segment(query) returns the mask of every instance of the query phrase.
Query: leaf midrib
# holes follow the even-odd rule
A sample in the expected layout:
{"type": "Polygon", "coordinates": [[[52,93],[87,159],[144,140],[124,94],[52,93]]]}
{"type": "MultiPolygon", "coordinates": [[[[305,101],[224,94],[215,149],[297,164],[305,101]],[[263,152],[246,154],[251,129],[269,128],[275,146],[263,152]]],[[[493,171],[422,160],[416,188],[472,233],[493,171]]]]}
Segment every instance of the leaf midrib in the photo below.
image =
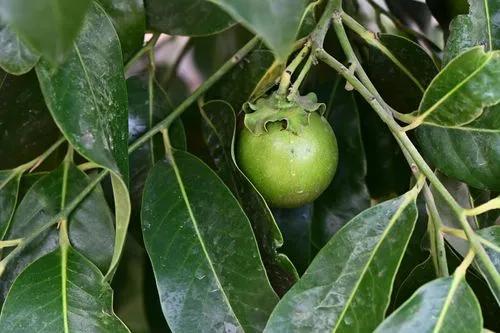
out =
{"type": "Polygon", "coordinates": [[[408,204],[414,200],[413,191],[405,195],[406,197],[401,204],[401,205],[394,214],[389,223],[388,227],[383,232],[372,253],[360,275],[343,309],[336,322],[336,324],[332,330],[332,333],[336,332],[336,331],[343,319],[347,310],[352,302],[354,295],[357,291],[365,275],[379,248],[385,239],[385,237],[389,232],[395,224],[403,211],[407,208],[408,204]]]}
{"type": "MultiPolygon", "coordinates": [[[[455,94],[461,87],[467,83],[487,65],[493,57],[492,53],[486,55],[486,57],[483,63],[470,74],[466,77],[458,84],[456,85],[428,109],[422,113],[419,117],[424,119],[428,117],[432,113],[440,106],[449,99],[449,97],[455,94]]],[[[424,100],[426,96],[422,97],[422,101],[424,100]]],[[[432,86],[432,82],[431,84],[430,88],[432,86]]]]}
{"type": "Polygon", "coordinates": [[[170,161],[176,177],[179,187],[181,191],[182,197],[185,203],[197,237],[200,243],[203,252],[208,262],[210,269],[212,272],[218,287],[222,294],[224,299],[240,327],[243,327],[238,318],[220,281],[216,272],[213,264],[199,230],[197,221],[196,219],[186,192],[184,184],[175,160],[175,158],[172,154],[170,157],[170,161]]]}

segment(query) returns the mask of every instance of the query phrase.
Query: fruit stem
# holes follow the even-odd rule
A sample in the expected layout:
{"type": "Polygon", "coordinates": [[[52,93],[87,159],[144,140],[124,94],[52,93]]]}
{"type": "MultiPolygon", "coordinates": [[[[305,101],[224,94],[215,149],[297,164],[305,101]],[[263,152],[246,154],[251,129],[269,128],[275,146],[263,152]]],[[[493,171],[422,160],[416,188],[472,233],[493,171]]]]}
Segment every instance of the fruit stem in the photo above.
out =
{"type": "Polygon", "coordinates": [[[288,94],[288,90],[290,86],[291,80],[293,74],[297,68],[302,62],[304,58],[308,55],[311,49],[311,41],[307,40],[301,50],[295,57],[289,65],[287,66],[280,79],[280,82],[277,94],[284,97],[288,94]]]}
{"type": "Polygon", "coordinates": [[[314,56],[310,55],[307,60],[305,64],[301,70],[297,78],[290,89],[290,92],[287,97],[290,101],[294,100],[297,95],[298,95],[300,86],[305,78],[311,67],[313,60],[314,56]]]}

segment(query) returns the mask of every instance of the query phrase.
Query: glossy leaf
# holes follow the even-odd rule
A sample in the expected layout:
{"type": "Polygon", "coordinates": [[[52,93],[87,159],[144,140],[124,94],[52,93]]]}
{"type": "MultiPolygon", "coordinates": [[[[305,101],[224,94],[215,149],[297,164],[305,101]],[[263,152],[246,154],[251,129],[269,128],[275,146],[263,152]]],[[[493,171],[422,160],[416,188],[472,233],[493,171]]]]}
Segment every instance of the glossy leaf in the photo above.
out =
{"type": "Polygon", "coordinates": [[[0,170],[0,240],[2,240],[6,232],[9,225],[14,212],[16,206],[19,188],[20,179],[20,175],[14,170],[0,170]]]}
{"type": "Polygon", "coordinates": [[[31,72],[20,76],[14,76],[0,70],[0,169],[12,169],[37,157],[52,145],[57,139],[61,135],[50,114],[45,104],[35,73],[31,72]]]}
{"type": "Polygon", "coordinates": [[[39,0],[35,1],[27,0],[2,0],[0,3],[0,19],[18,33],[21,38],[31,47],[42,54],[47,60],[53,64],[62,62],[66,54],[71,48],[75,39],[77,36],[87,11],[91,2],[90,0],[76,0],[72,1],[58,0],[39,0]]]}
{"type": "Polygon", "coordinates": [[[417,109],[422,98],[423,93],[434,77],[437,73],[436,66],[431,58],[424,49],[417,44],[406,38],[389,34],[380,34],[379,39],[385,49],[392,54],[394,58],[392,59],[375,47],[370,47],[366,67],[371,79],[384,99],[394,108],[400,112],[407,113],[411,112],[417,109]]]}
{"type": "Polygon", "coordinates": [[[142,0],[98,0],[112,21],[120,40],[124,60],[126,61],[131,58],[134,54],[143,45],[146,26],[146,22],[144,4],[142,0]]]}
{"type": "Polygon", "coordinates": [[[154,30],[173,35],[200,36],[208,35],[220,32],[228,28],[234,24],[234,20],[218,6],[206,0],[194,0],[190,1],[180,0],[171,0],[167,1],[159,0],[145,0],[146,11],[148,26],[154,30]]]}
{"type": "Polygon", "coordinates": [[[278,253],[278,249],[283,245],[283,237],[267,204],[263,198],[238,167],[235,157],[234,150],[236,123],[235,113],[231,106],[223,101],[211,101],[203,105],[201,111],[204,119],[203,128],[203,134],[208,146],[215,165],[215,170],[237,198],[251,222],[264,264],[273,288],[279,295],[283,295],[299,278],[293,265],[285,255],[278,253]]]}
{"type": "Polygon", "coordinates": [[[417,0],[385,0],[385,2],[392,13],[408,26],[417,25],[421,30],[425,31],[430,24],[431,20],[431,13],[428,8],[423,1],[417,0]]]}
{"type": "Polygon", "coordinates": [[[500,104],[484,110],[482,116],[467,125],[459,127],[440,127],[432,125],[422,125],[416,131],[422,152],[430,162],[446,175],[460,180],[470,185],[480,189],[500,190],[500,148],[500,104]]]}
{"type": "Polygon", "coordinates": [[[112,263],[107,278],[111,276],[117,264],[125,240],[130,214],[130,201],[126,184],[128,180],[127,111],[127,95],[119,40],[111,22],[99,5],[93,3],[85,20],[82,30],[64,64],[56,72],[45,62],[40,62],[36,69],[45,100],[56,122],[70,143],[81,155],[111,171],[115,202],[116,227],[115,250],[112,263]]]}
{"type": "Polygon", "coordinates": [[[0,67],[10,74],[19,75],[26,73],[36,64],[39,58],[38,54],[25,44],[12,29],[0,21],[0,45],[3,45],[0,49],[0,67]]]}
{"type": "Polygon", "coordinates": [[[219,5],[233,17],[261,37],[280,60],[285,61],[292,50],[306,6],[305,0],[276,0],[272,1],[264,0],[255,0],[251,1],[243,0],[208,0],[219,5]]]}
{"type": "Polygon", "coordinates": [[[440,24],[445,33],[449,32],[449,26],[453,18],[460,14],[467,14],[469,6],[468,5],[467,0],[426,0],[426,3],[433,15],[440,24]]]}
{"type": "Polygon", "coordinates": [[[485,107],[491,106],[500,102],[500,90],[495,88],[500,84],[500,52],[484,52],[483,47],[476,47],[462,54],[447,65],[432,82],[426,91],[419,107],[418,116],[424,118],[424,122],[442,126],[460,126],[469,123],[481,115],[485,107]]]}
{"type": "Polygon", "coordinates": [[[0,330],[5,333],[26,331],[53,332],[79,332],[86,331],[115,333],[130,332],[127,328],[114,313],[112,307],[113,299],[111,287],[103,279],[102,274],[88,259],[67,245],[39,259],[22,272],[13,285],[5,302],[0,318],[0,330]]]}
{"type": "Polygon", "coordinates": [[[168,161],[157,163],[148,177],[145,190],[142,211],[143,233],[147,251],[152,262],[164,314],[172,330],[189,332],[202,330],[208,332],[226,330],[256,332],[261,331],[277,301],[277,297],[268,282],[249,221],[231,192],[213,172],[199,160],[186,152],[175,151],[168,161]]]}
{"type": "Polygon", "coordinates": [[[365,179],[367,170],[365,154],[361,134],[359,112],[353,93],[345,90],[340,80],[336,80],[328,98],[328,102],[326,116],[335,133],[339,149],[339,161],[336,173],[332,182],[322,195],[314,203],[314,216],[312,240],[317,249],[322,248],[338,230],[356,215],[370,206],[370,198],[365,179]]]}
{"type": "Polygon", "coordinates": [[[384,321],[375,331],[377,333],[388,333],[393,332],[401,333],[418,331],[423,333],[462,332],[478,333],[482,332],[483,322],[481,311],[478,300],[469,286],[463,277],[453,276],[438,279],[428,283],[417,290],[414,295],[395,312],[384,321]]]}
{"type": "Polygon", "coordinates": [[[469,0],[469,14],[459,16],[453,20],[450,26],[450,35],[447,42],[444,54],[444,61],[447,63],[466,50],[471,47],[480,45],[484,46],[487,51],[500,49],[500,26],[497,18],[500,13],[500,3],[496,0],[469,0]]]}
{"type": "MultiPolygon", "coordinates": [[[[69,220],[69,238],[74,247],[103,271],[107,269],[110,263],[113,251],[112,245],[114,238],[113,217],[101,190],[95,189],[72,213],[69,220]]],[[[30,188],[18,206],[5,239],[14,239],[26,237],[34,231],[47,225],[60,211],[63,186],[63,167],[59,168],[43,177],[30,188]]],[[[25,267],[42,256],[56,249],[58,245],[58,235],[56,226],[53,226],[43,233],[24,250],[19,253],[9,264],[0,279],[0,289],[3,298],[13,281],[25,267]]],[[[74,198],[90,183],[90,179],[76,167],[72,166],[68,169],[66,196],[66,202],[70,202],[74,198]]]]}
{"type": "Polygon", "coordinates": [[[318,331],[341,332],[371,332],[383,318],[390,299],[390,294],[393,280],[417,219],[416,198],[416,191],[411,191],[404,195],[371,208],[358,215],[335,234],[315,258],[303,276],[282,299],[274,310],[264,332],[303,332],[318,331]]]}

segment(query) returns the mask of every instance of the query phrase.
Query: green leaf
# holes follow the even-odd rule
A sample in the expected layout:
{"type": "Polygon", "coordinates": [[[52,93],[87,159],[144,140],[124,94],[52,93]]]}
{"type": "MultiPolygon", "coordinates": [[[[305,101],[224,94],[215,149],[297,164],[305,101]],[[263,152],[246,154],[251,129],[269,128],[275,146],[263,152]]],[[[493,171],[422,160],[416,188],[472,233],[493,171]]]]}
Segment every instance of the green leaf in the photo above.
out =
{"type": "Polygon", "coordinates": [[[0,0],[0,19],[18,33],[21,38],[31,47],[37,51],[47,60],[52,64],[61,63],[67,53],[71,48],[75,39],[79,32],[88,9],[91,2],[90,0],[76,0],[72,1],[60,0],[39,0],[35,1],[27,0],[0,0]]]}
{"type": "Polygon", "coordinates": [[[419,107],[418,115],[424,122],[441,126],[456,127],[469,123],[481,115],[485,107],[491,106],[500,102],[500,90],[495,88],[500,84],[500,51],[494,52],[484,52],[483,47],[476,47],[460,55],[447,65],[432,82],[426,91],[419,107]]]}
{"type": "Polygon", "coordinates": [[[277,252],[283,246],[283,237],[266,202],[237,165],[234,152],[234,146],[236,138],[236,119],[233,107],[224,101],[210,101],[202,106],[201,111],[204,120],[202,129],[204,137],[215,165],[215,170],[219,176],[231,190],[238,200],[251,222],[254,232],[267,273],[274,289],[279,295],[283,295],[298,279],[298,275],[293,265],[285,255],[277,252]]]}
{"type": "Polygon", "coordinates": [[[322,195],[314,203],[314,219],[312,227],[312,240],[316,249],[323,247],[334,234],[344,225],[355,216],[370,206],[370,198],[365,179],[367,171],[365,153],[362,140],[358,107],[352,92],[346,91],[338,78],[323,100],[328,100],[327,110],[325,115],[333,129],[338,143],[340,159],[335,176],[332,182],[322,195]]]}
{"type": "Polygon", "coordinates": [[[127,328],[114,313],[112,307],[113,299],[111,287],[103,279],[102,273],[87,259],[72,248],[66,245],[34,262],[17,278],[8,295],[0,317],[0,330],[5,333],[26,331],[69,332],[78,332],[87,331],[117,333],[130,331],[127,328]]]}
{"type": "Polygon", "coordinates": [[[275,54],[278,59],[285,61],[292,50],[307,3],[303,0],[254,0],[250,1],[244,0],[207,0],[219,5],[234,18],[261,37],[275,54]]]}
{"type": "Polygon", "coordinates": [[[172,330],[189,332],[200,331],[236,331],[261,332],[278,299],[268,281],[248,219],[230,191],[210,169],[195,157],[185,152],[175,151],[168,161],[157,163],[150,173],[146,185],[142,210],[142,222],[145,244],[154,269],[163,312],[172,330]]]}
{"type": "Polygon", "coordinates": [[[273,214],[283,235],[284,241],[282,248],[280,250],[293,262],[299,273],[301,276],[303,274],[309,265],[312,259],[311,228],[313,217],[314,207],[311,203],[302,207],[291,209],[273,209],[273,214]]]}
{"type": "Polygon", "coordinates": [[[216,84],[210,89],[206,96],[206,100],[223,100],[229,103],[235,111],[240,111],[244,103],[249,101],[257,85],[262,81],[268,70],[273,64],[273,55],[269,50],[263,49],[256,49],[247,56],[240,66],[236,67],[227,74],[216,84]]]}
{"type": "Polygon", "coordinates": [[[422,97],[423,93],[434,77],[437,73],[436,66],[431,58],[424,49],[417,44],[406,38],[389,34],[379,34],[379,41],[383,46],[385,53],[376,48],[370,46],[366,68],[371,80],[385,100],[395,109],[403,113],[408,113],[417,109],[422,97]]]}
{"type": "Polygon", "coordinates": [[[485,249],[498,271],[500,271],[500,226],[497,225],[486,228],[477,231],[477,234],[489,243],[483,244],[485,249]]]}
{"type": "Polygon", "coordinates": [[[460,14],[466,14],[469,8],[467,0],[425,0],[426,3],[433,15],[440,24],[441,28],[445,31],[445,36],[449,30],[449,26],[453,18],[460,14]]]}
{"type": "Polygon", "coordinates": [[[154,29],[153,30],[173,35],[202,36],[218,33],[230,27],[235,23],[231,17],[217,6],[206,0],[193,0],[189,1],[181,0],[171,0],[167,1],[159,0],[145,0],[146,12],[148,27],[154,29]]]}
{"type": "Polygon", "coordinates": [[[13,170],[0,170],[0,240],[2,240],[8,228],[14,212],[16,206],[18,195],[20,180],[20,174],[13,170]]]}
{"type": "Polygon", "coordinates": [[[126,236],[130,214],[130,201],[127,190],[128,172],[128,151],[127,97],[120,44],[112,23],[99,5],[93,3],[86,17],[82,30],[66,60],[58,70],[54,71],[46,62],[42,61],[36,66],[37,73],[45,100],[53,117],[67,139],[78,152],[91,161],[111,171],[115,202],[116,227],[115,250],[111,266],[106,278],[110,278],[116,268],[126,236]]]}
{"type": "Polygon", "coordinates": [[[462,332],[478,333],[482,332],[483,322],[480,305],[472,290],[466,282],[463,276],[455,276],[442,278],[429,282],[417,290],[415,294],[381,324],[375,331],[377,333],[395,333],[416,332],[427,333],[462,332]]]}
{"type": "Polygon", "coordinates": [[[420,125],[416,132],[422,153],[430,162],[446,175],[460,180],[474,187],[481,189],[500,190],[500,145],[500,103],[495,106],[486,108],[478,119],[466,125],[459,127],[441,127],[433,125],[420,125]]]}
{"type": "Polygon", "coordinates": [[[500,15],[500,3],[496,0],[469,0],[469,14],[456,17],[452,22],[450,26],[450,35],[447,42],[444,54],[444,62],[447,63],[470,47],[481,45],[485,47],[487,51],[496,50],[500,49],[500,26],[498,23],[498,15],[500,15]]]}
{"type": "Polygon", "coordinates": [[[126,61],[132,57],[141,47],[143,45],[146,26],[144,4],[142,0],[97,0],[102,6],[112,21],[119,37],[124,60],[126,61]]]}
{"type": "MultiPolygon", "coordinates": [[[[69,237],[74,247],[89,259],[103,271],[107,269],[111,261],[113,250],[112,246],[114,238],[113,216],[100,189],[94,189],[73,212],[69,219],[69,237]]],[[[63,193],[64,170],[62,166],[36,182],[28,191],[20,203],[12,219],[11,224],[5,239],[14,239],[26,237],[36,230],[46,227],[60,211],[61,200],[63,193]]],[[[42,256],[56,249],[57,245],[57,227],[53,226],[44,232],[25,249],[18,254],[7,266],[0,280],[0,294],[4,297],[11,284],[22,270],[28,265],[42,256]]],[[[83,189],[90,184],[91,179],[74,166],[69,166],[67,178],[66,203],[70,201],[80,194],[83,189]]]]}
{"type": "Polygon", "coordinates": [[[12,29],[0,21],[0,45],[3,45],[0,49],[0,67],[10,74],[19,75],[26,73],[32,68],[33,68],[38,61],[39,57],[37,53],[27,46],[12,29]]]}
{"type": "Polygon", "coordinates": [[[18,76],[9,75],[0,69],[0,169],[12,169],[37,157],[45,151],[60,137],[60,133],[51,116],[45,104],[35,73],[32,71],[24,75],[18,76]]]}
{"type": "MultiPolygon", "coordinates": [[[[483,246],[494,265],[497,271],[500,272],[500,226],[496,225],[488,228],[482,229],[477,231],[477,234],[485,240],[483,246]]],[[[479,260],[476,260],[477,265],[482,273],[499,305],[500,305],[500,290],[497,283],[495,283],[495,277],[488,274],[479,260]]]]}
{"type": "Polygon", "coordinates": [[[264,332],[305,332],[318,331],[341,332],[370,332],[382,321],[389,302],[393,280],[409,240],[417,218],[416,199],[417,191],[413,190],[404,195],[378,205],[365,211],[357,216],[336,233],[328,243],[318,254],[303,276],[282,299],[274,310],[264,332]]]}

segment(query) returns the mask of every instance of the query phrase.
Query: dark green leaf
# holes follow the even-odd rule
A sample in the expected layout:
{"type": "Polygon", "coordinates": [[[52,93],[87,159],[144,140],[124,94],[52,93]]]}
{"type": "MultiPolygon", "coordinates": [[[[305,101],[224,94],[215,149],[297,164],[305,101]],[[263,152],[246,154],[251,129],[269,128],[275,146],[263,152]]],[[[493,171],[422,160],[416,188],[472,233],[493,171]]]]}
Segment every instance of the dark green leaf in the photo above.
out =
{"type": "Polygon", "coordinates": [[[75,0],[71,1],[61,0],[39,0],[35,1],[27,0],[0,0],[0,17],[4,23],[11,27],[26,43],[44,56],[47,60],[53,64],[62,62],[67,52],[71,49],[81,27],[85,16],[91,2],[90,0],[75,0]]]}
{"type": "Polygon", "coordinates": [[[0,49],[0,67],[10,74],[19,75],[26,73],[36,64],[39,58],[38,54],[26,45],[11,28],[5,25],[0,22],[0,45],[3,45],[0,49]]]}
{"type": "Polygon", "coordinates": [[[426,3],[433,15],[440,24],[441,27],[445,32],[446,35],[449,31],[449,26],[453,18],[460,14],[466,14],[469,8],[467,0],[426,0],[426,3]]]}
{"type": "Polygon", "coordinates": [[[175,331],[194,332],[199,331],[239,331],[260,332],[277,301],[277,298],[267,279],[250,224],[242,209],[227,187],[222,182],[207,166],[190,154],[180,151],[175,151],[168,162],[158,162],[150,173],[146,185],[142,210],[142,222],[145,244],[154,269],[162,307],[170,327],[175,331]]]}
{"type": "Polygon", "coordinates": [[[485,249],[498,271],[500,271],[500,226],[497,225],[483,229],[477,231],[478,235],[489,242],[484,245],[485,249]]]}
{"type": "Polygon", "coordinates": [[[417,191],[413,190],[404,195],[378,205],[365,211],[353,219],[334,235],[327,245],[320,251],[301,279],[284,297],[275,309],[266,327],[266,332],[309,332],[313,331],[344,332],[370,332],[382,321],[389,302],[393,280],[417,219],[416,199],[417,191]]]}
{"type": "Polygon", "coordinates": [[[120,40],[124,60],[126,61],[131,58],[134,54],[142,45],[144,41],[144,37],[146,26],[143,0],[97,0],[101,4],[112,21],[120,40]]]}
{"type": "Polygon", "coordinates": [[[112,308],[113,302],[112,289],[103,279],[102,273],[87,259],[72,248],[67,245],[39,259],[22,272],[13,285],[8,295],[0,317],[0,330],[5,333],[26,331],[53,332],[80,332],[84,331],[118,333],[130,331],[114,313],[112,308]]]}
{"type": "Polygon", "coordinates": [[[381,34],[379,39],[382,44],[395,58],[391,59],[385,54],[375,47],[370,47],[367,65],[367,69],[370,77],[384,99],[394,108],[400,112],[406,113],[411,112],[417,109],[426,88],[437,73],[437,68],[430,56],[417,44],[406,38],[394,35],[386,34],[381,34]]]}
{"type": "Polygon", "coordinates": [[[496,0],[469,0],[469,14],[459,16],[452,21],[450,28],[450,35],[447,42],[444,55],[444,62],[447,63],[470,47],[481,45],[485,47],[488,51],[500,49],[500,25],[498,22],[498,15],[500,15],[500,3],[496,0]]]}
{"type": "Polygon", "coordinates": [[[273,209],[273,214],[283,235],[284,242],[282,248],[280,249],[293,263],[297,269],[300,275],[304,273],[311,261],[313,256],[311,252],[312,247],[311,240],[311,227],[313,219],[313,208],[316,208],[311,204],[302,207],[291,209],[273,209]]]}
{"type": "Polygon", "coordinates": [[[240,66],[238,66],[230,72],[221,80],[211,88],[206,97],[207,100],[223,100],[229,103],[235,111],[240,111],[244,103],[248,101],[253,94],[256,87],[263,78],[267,71],[273,65],[273,55],[269,50],[261,49],[257,49],[248,55],[242,62],[240,66]]]}
{"type": "Polygon", "coordinates": [[[116,228],[117,232],[114,257],[107,278],[112,275],[118,261],[125,240],[130,214],[130,200],[127,192],[128,170],[128,154],[127,97],[120,44],[118,37],[111,22],[101,7],[94,3],[87,14],[82,30],[65,62],[58,70],[54,71],[46,62],[42,61],[36,66],[38,76],[44,97],[53,117],[70,143],[81,155],[111,171],[115,202],[116,228]]]}
{"type": "MultiPolygon", "coordinates": [[[[129,112],[129,142],[132,142],[161,120],[165,118],[173,109],[172,104],[166,94],[159,85],[154,82],[153,89],[153,108],[151,109],[149,103],[149,99],[148,82],[147,77],[135,76],[127,79],[127,85],[129,112]]],[[[134,217],[139,217],[140,208],[145,180],[149,171],[155,162],[164,158],[165,152],[161,136],[156,136],[153,140],[145,144],[140,147],[130,155],[130,171],[131,185],[130,192],[134,213],[134,217]]],[[[169,135],[172,146],[178,149],[186,150],[186,138],[181,120],[177,119],[169,129],[169,135]]]]}
{"type": "Polygon", "coordinates": [[[236,123],[234,111],[230,105],[223,101],[211,101],[202,106],[201,111],[204,119],[203,128],[203,134],[208,146],[215,165],[216,171],[237,198],[250,220],[260,248],[260,252],[270,280],[273,287],[279,295],[283,295],[298,279],[297,272],[287,257],[277,252],[283,244],[283,238],[271,212],[264,199],[237,166],[234,153],[234,146],[236,123]]]}
{"type": "Polygon", "coordinates": [[[272,1],[266,0],[254,0],[250,1],[244,0],[208,0],[219,5],[237,20],[261,37],[280,60],[285,61],[291,51],[296,38],[305,8],[306,2],[303,0],[276,0],[272,1]]]}
{"type": "Polygon", "coordinates": [[[478,333],[482,332],[483,322],[479,303],[472,290],[466,282],[463,276],[454,276],[438,279],[428,283],[415,292],[416,293],[395,312],[384,321],[375,331],[377,333],[400,333],[413,332],[430,333],[459,332],[478,333]]]}
{"type": "MultiPolygon", "coordinates": [[[[488,255],[496,268],[497,272],[500,272],[500,226],[493,226],[488,228],[482,229],[477,232],[482,239],[486,241],[483,245],[488,255]]],[[[494,282],[495,277],[487,273],[482,264],[479,260],[475,260],[478,266],[484,277],[488,283],[492,292],[498,303],[500,306],[500,289],[498,288],[498,284],[494,282]]]]}
{"type": "Polygon", "coordinates": [[[440,126],[455,127],[467,124],[480,116],[485,108],[500,103],[500,89],[496,89],[500,84],[500,51],[492,52],[484,52],[483,47],[476,47],[457,57],[446,66],[432,82],[426,91],[419,107],[418,116],[426,123],[440,126]]]}
{"type": "MultiPolygon", "coordinates": [[[[113,217],[100,189],[95,189],[76,209],[71,215],[69,221],[69,237],[74,247],[104,271],[109,267],[113,251],[112,245],[114,238],[113,217]]],[[[26,237],[34,231],[45,226],[59,213],[60,209],[63,186],[63,166],[59,168],[37,181],[26,194],[20,203],[13,217],[10,228],[5,239],[14,239],[26,237]]],[[[12,261],[9,264],[1,277],[0,282],[1,293],[3,298],[11,284],[20,272],[28,265],[42,256],[54,250],[57,246],[57,227],[53,226],[34,241],[12,261]]],[[[66,196],[66,202],[70,202],[74,198],[90,183],[90,179],[73,165],[68,169],[66,196]]]]}
{"type": "Polygon", "coordinates": [[[58,125],[71,143],[80,154],[122,176],[127,179],[128,168],[127,141],[127,96],[119,40],[111,23],[100,6],[93,4],[86,18],[82,30],[65,62],[58,70],[53,70],[47,62],[41,61],[36,67],[40,85],[49,109],[58,125]]]}
{"type": "Polygon", "coordinates": [[[470,185],[481,189],[500,190],[500,146],[500,103],[495,106],[485,109],[480,117],[471,123],[461,127],[440,127],[432,125],[422,125],[416,131],[422,152],[427,159],[446,175],[460,180],[470,185]]]}
{"type": "MultiPolygon", "coordinates": [[[[358,94],[355,102],[357,102],[361,123],[361,132],[366,155],[367,165],[367,172],[366,181],[371,197],[379,201],[396,196],[407,191],[410,183],[410,176],[411,172],[398,144],[387,126],[364,100],[358,94]]],[[[341,161],[342,157],[339,157],[339,164],[341,161]]]]}
{"type": "Polygon", "coordinates": [[[19,188],[20,178],[20,174],[14,170],[6,170],[4,171],[0,170],[0,240],[2,240],[6,232],[9,225],[15,209],[17,201],[19,188]]]}
{"type": "Polygon", "coordinates": [[[12,169],[35,158],[46,150],[56,141],[60,134],[47,109],[41,93],[35,73],[31,72],[21,76],[16,76],[10,75],[0,70],[0,169],[12,169]]]}
{"type": "Polygon", "coordinates": [[[329,98],[326,116],[335,133],[339,149],[339,162],[335,176],[331,184],[325,191],[314,203],[314,216],[312,240],[316,249],[322,248],[339,229],[356,215],[370,206],[370,198],[365,180],[366,174],[366,164],[365,153],[361,136],[359,113],[353,93],[346,91],[338,79],[334,84],[329,96],[324,98],[329,98]]]}
{"type": "Polygon", "coordinates": [[[189,1],[181,0],[171,0],[167,1],[159,0],[145,0],[146,11],[148,26],[154,30],[172,35],[202,36],[217,33],[226,29],[234,24],[233,19],[218,6],[206,0],[193,0],[189,1]]]}
{"type": "Polygon", "coordinates": [[[425,31],[429,27],[431,18],[431,14],[428,7],[421,1],[415,0],[384,0],[392,13],[408,26],[417,25],[421,30],[425,31]]]}

